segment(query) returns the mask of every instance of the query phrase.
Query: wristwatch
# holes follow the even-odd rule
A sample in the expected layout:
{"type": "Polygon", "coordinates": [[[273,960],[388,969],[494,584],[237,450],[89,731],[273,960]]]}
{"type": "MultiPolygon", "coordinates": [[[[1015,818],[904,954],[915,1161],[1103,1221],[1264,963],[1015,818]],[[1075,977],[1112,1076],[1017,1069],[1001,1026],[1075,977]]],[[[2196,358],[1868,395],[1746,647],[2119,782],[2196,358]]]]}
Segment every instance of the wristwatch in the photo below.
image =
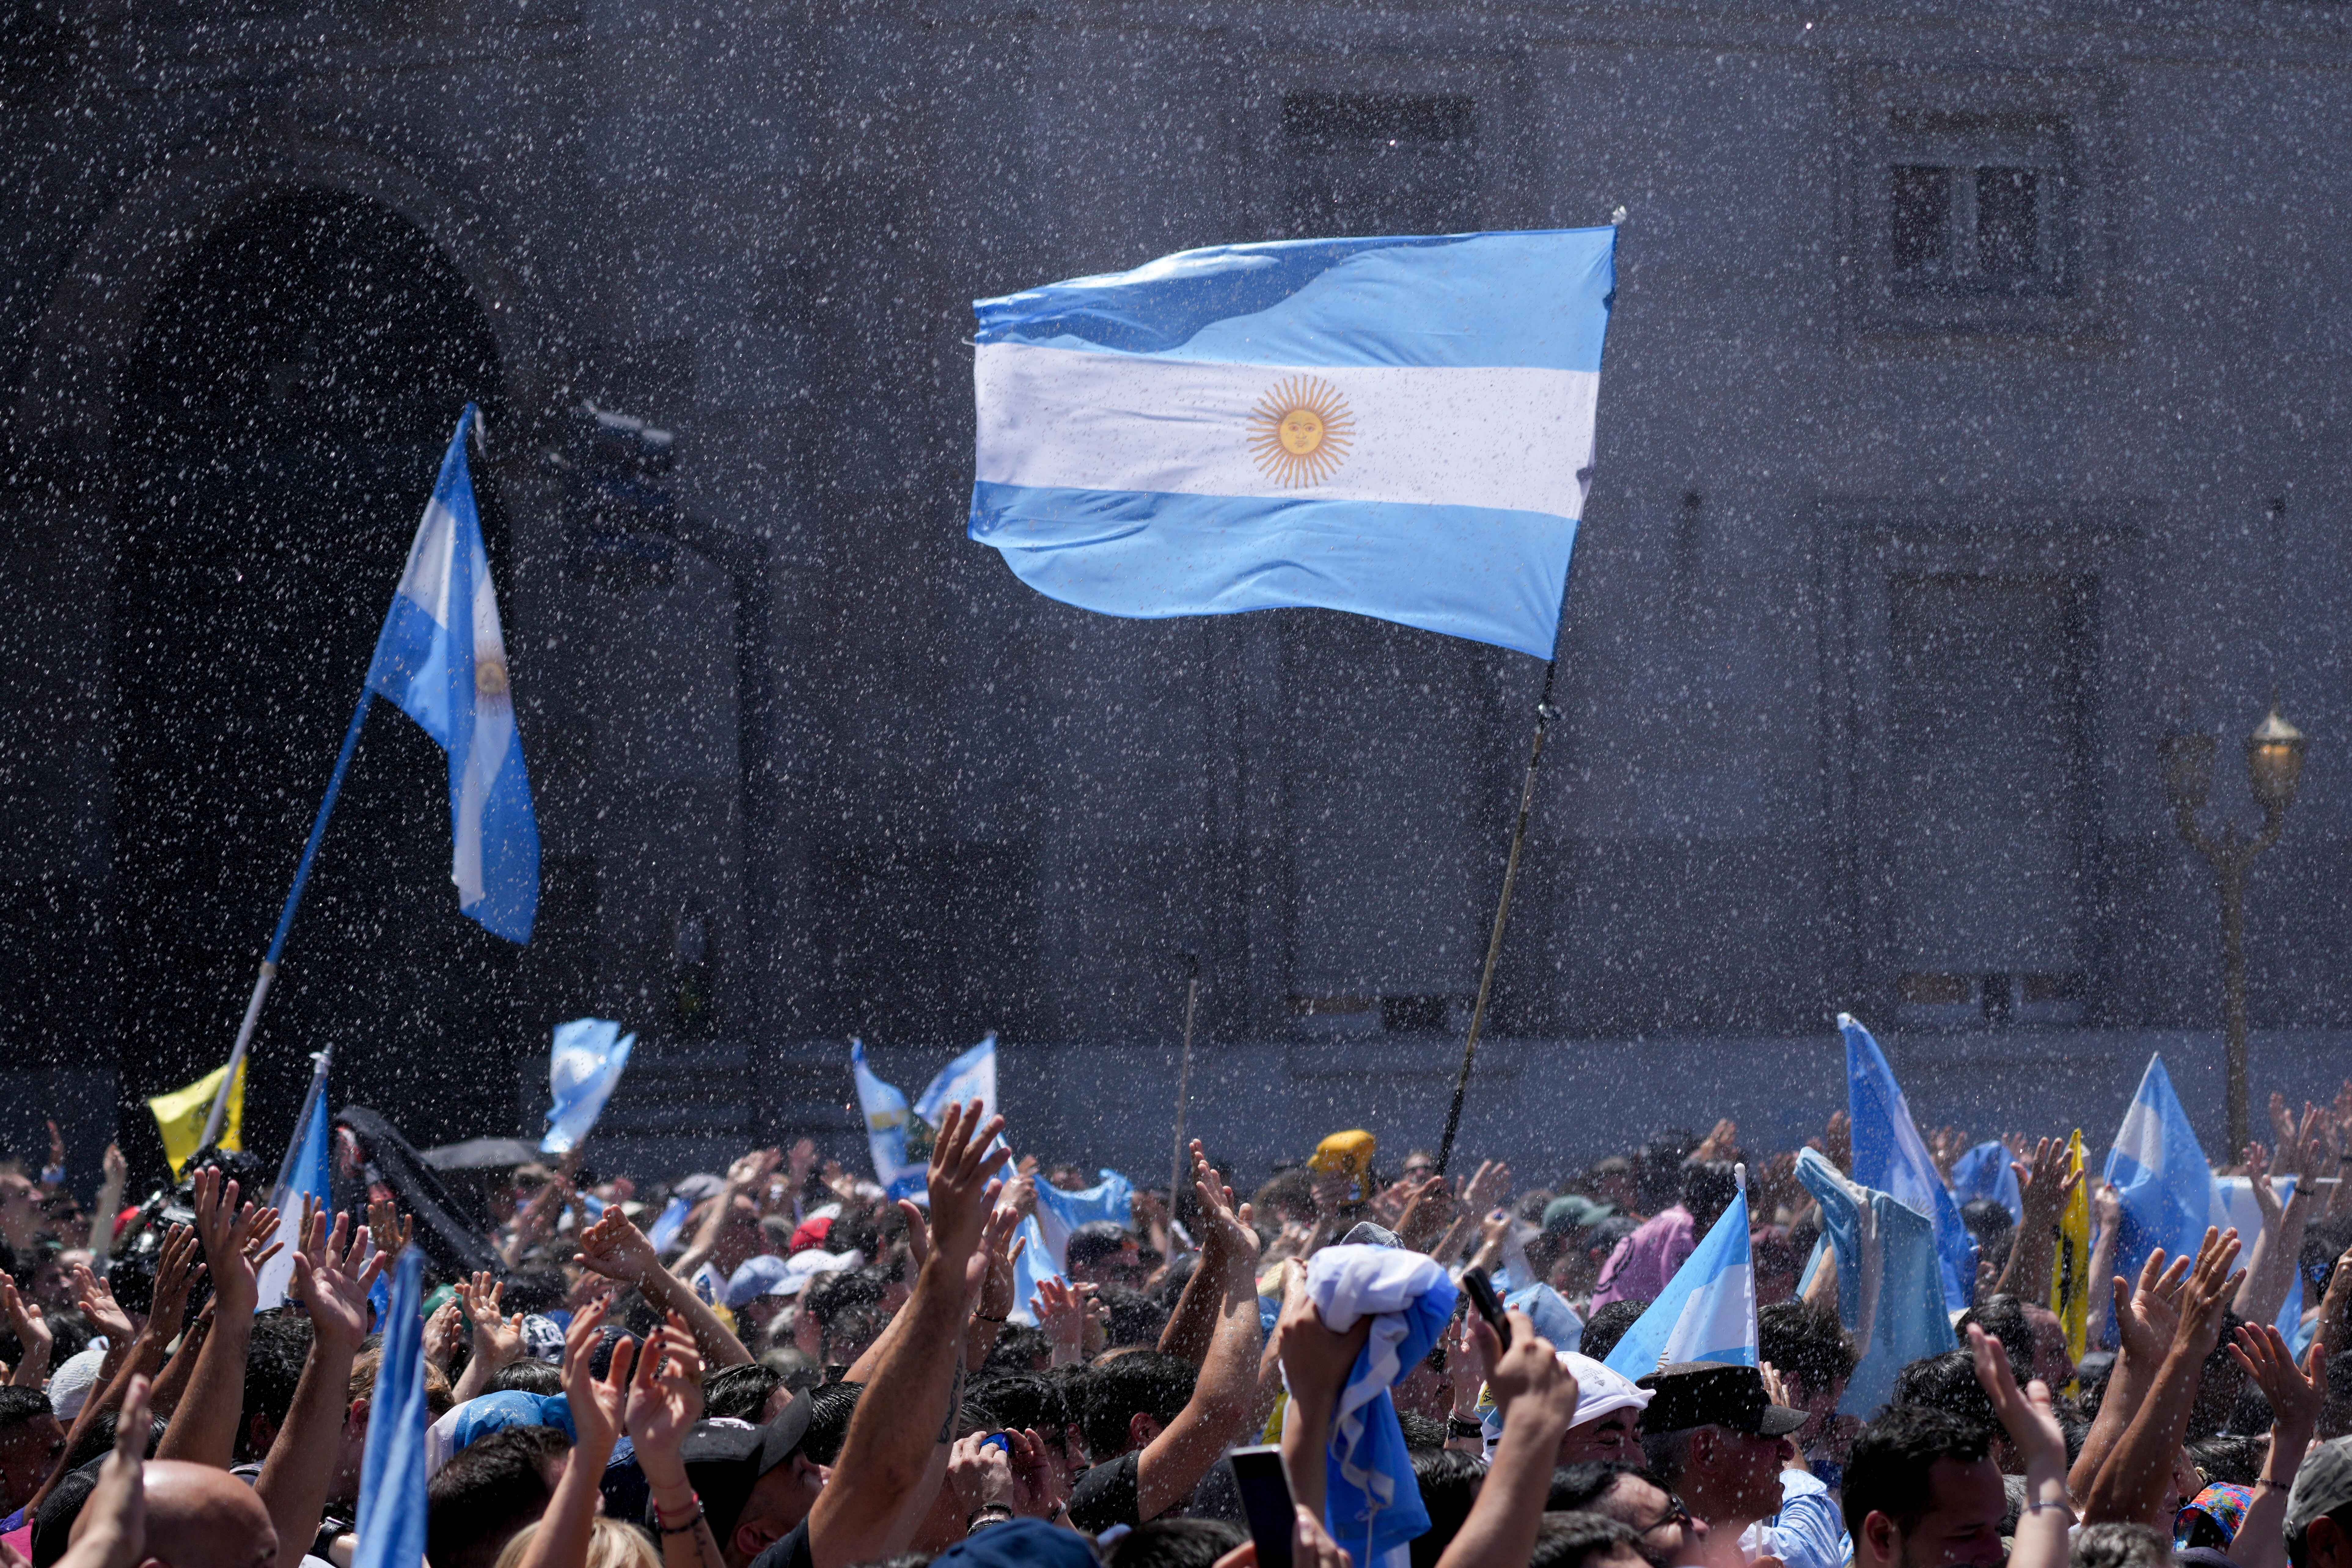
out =
{"type": "Polygon", "coordinates": [[[1447,1434],[1449,1437],[1469,1437],[1485,1436],[1483,1423],[1476,1418],[1465,1418],[1458,1415],[1450,1415],[1447,1423],[1447,1434]]]}

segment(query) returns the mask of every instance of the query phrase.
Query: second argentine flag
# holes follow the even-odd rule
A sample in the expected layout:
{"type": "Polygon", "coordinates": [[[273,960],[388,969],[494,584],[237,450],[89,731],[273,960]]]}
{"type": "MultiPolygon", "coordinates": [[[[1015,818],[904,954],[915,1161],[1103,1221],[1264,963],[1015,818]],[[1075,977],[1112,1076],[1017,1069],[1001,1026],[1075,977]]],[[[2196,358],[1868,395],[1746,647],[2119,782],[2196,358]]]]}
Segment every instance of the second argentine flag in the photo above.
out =
{"type": "Polygon", "coordinates": [[[977,453],[970,536],[1000,550],[1017,576],[1048,596],[1109,615],[1152,617],[1307,605],[1350,611],[1550,658],[1574,539],[1591,471],[1600,361],[1613,289],[1613,228],[1268,243],[1185,251],[1126,273],[1087,278],[976,302],[977,453]]]}

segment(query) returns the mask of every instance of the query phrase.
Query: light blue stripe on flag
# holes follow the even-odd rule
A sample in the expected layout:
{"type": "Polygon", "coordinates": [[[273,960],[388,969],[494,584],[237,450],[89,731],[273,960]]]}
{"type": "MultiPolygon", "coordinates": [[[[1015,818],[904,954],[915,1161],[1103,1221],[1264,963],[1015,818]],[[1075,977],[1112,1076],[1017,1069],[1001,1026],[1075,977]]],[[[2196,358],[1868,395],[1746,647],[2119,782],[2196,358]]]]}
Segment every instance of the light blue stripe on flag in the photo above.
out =
{"type": "Polygon", "coordinates": [[[1151,617],[1304,605],[1342,609],[1549,657],[1591,463],[1598,370],[1613,288],[1613,229],[1271,243],[1183,252],[1135,269],[976,302],[978,436],[971,537],[1000,550],[1015,574],[1047,595],[1110,615],[1151,617]]]}
{"type": "Polygon", "coordinates": [[[1863,1186],[1885,1193],[1929,1219],[1936,1236],[1948,1310],[1966,1310],[1975,1298],[1977,1247],[1959,1214],[1958,1206],[1928,1153],[1898,1083],[1874,1037],[1850,1015],[1840,1014],[1838,1021],[1846,1045],[1853,1180],[1863,1186]]]}
{"type": "Polygon", "coordinates": [[[431,1417],[426,1405],[420,1310],[423,1247],[405,1247],[395,1268],[388,1310],[380,1317],[383,1350],[363,1452],[352,1568],[422,1568],[427,1517],[425,1442],[431,1417]]]}
{"type": "Polygon", "coordinates": [[[2103,1179],[2117,1188],[2121,1216],[2115,1265],[2117,1275],[2135,1280],[2152,1249],[2162,1247],[2170,1257],[2194,1257],[2208,1226],[2230,1224],[2227,1205],[2159,1056],[2151,1058],[2105,1162],[2103,1179]]]}
{"type": "Polygon", "coordinates": [[[1654,1300],[1613,1347],[1603,1364],[1633,1380],[1656,1372],[1662,1363],[1709,1361],[1746,1365],[1759,1365],[1759,1343],[1747,1194],[1742,1189],[1654,1300]]]}

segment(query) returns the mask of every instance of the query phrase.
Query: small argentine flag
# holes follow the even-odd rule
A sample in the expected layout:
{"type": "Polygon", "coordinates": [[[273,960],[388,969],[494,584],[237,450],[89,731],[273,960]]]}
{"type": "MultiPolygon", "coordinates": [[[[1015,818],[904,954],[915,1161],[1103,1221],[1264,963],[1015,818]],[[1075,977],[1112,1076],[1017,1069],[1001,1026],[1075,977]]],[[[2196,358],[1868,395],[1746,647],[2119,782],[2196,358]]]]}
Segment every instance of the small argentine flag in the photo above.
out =
{"type": "Polygon", "coordinates": [[[2226,1195],[2214,1177],[2159,1055],[2153,1055],[2106,1159],[2102,1179],[2117,1189],[2121,1215],[2114,1271],[2126,1279],[2134,1279],[2154,1247],[2164,1247],[2171,1258],[2195,1257],[2208,1226],[2227,1227],[2232,1221],[2226,1195]]]}
{"type": "Polygon", "coordinates": [[[1349,611],[1551,658],[1574,538],[1591,473],[1600,361],[1613,289],[1613,228],[1248,244],[1181,252],[1123,274],[1088,277],[976,303],[977,453],[970,537],[1000,550],[1017,576],[1048,596],[1109,615],[1153,617],[1308,605],[1349,611]]]}
{"type": "Polygon", "coordinates": [[[453,872],[462,912],[497,934],[520,944],[530,940],[539,890],[539,838],[510,689],[508,660],[465,449],[467,433],[479,414],[470,403],[461,414],[371,662],[366,689],[393,701],[419,723],[447,753],[453,831],[453,872]]]}
{"type": "Polygon", "coordinates": [[[1741,1190],[1659,1295],[1619,1341],[1603,1363],[1628,1378],[1638,1379],[1657,1371],[1663,1364],[1705,1361],[1752,1366],[1759,1364],[1759,1342],[1747,1194],[1743,1181],[1741,1190]]]}

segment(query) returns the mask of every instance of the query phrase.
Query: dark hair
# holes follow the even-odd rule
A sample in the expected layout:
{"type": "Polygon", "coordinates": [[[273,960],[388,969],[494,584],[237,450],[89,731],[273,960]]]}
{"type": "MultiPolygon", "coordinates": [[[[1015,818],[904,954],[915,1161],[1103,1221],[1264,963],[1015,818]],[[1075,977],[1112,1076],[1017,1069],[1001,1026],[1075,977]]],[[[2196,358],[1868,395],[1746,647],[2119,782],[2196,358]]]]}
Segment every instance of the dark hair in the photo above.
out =
{"type": "Polygon", "coordinates": [[[2219,1436],[2189,1442],[2185,1447],[2189,1456],[2208,1483],[2226,1483],[2252,1486],[2257,1483],[2269,1448],[2267,1437],[2219,1436]]]}
{"type": "Polygon", "coordinates": [[[526,1355],[499,1369],[488,1381],[485,1393],[517,1391],[543,1395],[563,1394],[561,1371],[556,1365],[526,1355]]]}
{"type": "Polygon", "coordinates": [[[887,1282],[877,1273],[857,1269],[824,1275],[811,1281],[803,1295],[802,1310],[814,1316],[821,1326],[829,1327],[833,1318],[846,1310],[861,1307],[878,1307],[886,1297],[887,1282]]]}
{"type": "Polygon", "coordinates": [[[844,1357],[836,1353],[854,1347],[861,1352],[871,1345],[887,1325],[887,1317],[877,1304],[844,1305],[826,1317],[822,1323],[824,1353],[828,1363],[854,1361],[855,1357],[844,1357]]]}
{"type": "Polygon", "coordinates": [[[546,1315],[562,1309],[569,1293],[570,1284],[560,1268],[546,1266],[516,1269],[506,1279],[502,1300],[503,1309],[509,1313],[546,1315]]]}
{"type": "Polygon", "coordinates": [[[266,1417],[273,1433],[286,1422],[310,1348],[311,1334],[308,1315],[299,1309],[262,1313],[254,1318],[243,1379],[243,1403],[235,1436],[234,1457],[242,1463],[264,1458],[267,1447],[255,1447],[253,1428],[256,1416],[266,1417]]]}
{"type": "Polygon", "coordinates": [[[1171,1313],[1139,1291],[1114,1285],[1097,1286],[1096,1298],[1107,1310],[1107,1348],[1116,1349],[1132,1346],[1155,1347],[1165,1330],[1171,1313]]]}
{"type": "Polygon", "coordinates": [[[1073,1269],[1089,1266],[1108,1258],[1115,1258],[1138,1241],[1132,1232],[1113,1221],[1101,1220],[1085,1223],[1071,1233],[1066,1252],[1066,1267],[1073,1269]]]}
{"type": "Polygon", "coordinates": [[[1717,1160],[1706,1161],[1693,1159],[1682,1164],[1677,1193],[1682,1205],[1689,1211],[1701,1236],[1727,1210],[1739,1191],[1735,1169],[1729,1162],[1717,1160]]]}
{"type": "Polygon", "coordinates": [[[1062,1387],[1052,1379],[1030,1372],[988,1375],[972,1386],[969,1398],[990,1411],[996,1429],[1034,1430],[1049,1441],[1061,1443],[1073,1418],[1062,1387]]]}
{"type": "Polygon", "coordinates": [[[759,1426],[764,1419],[763,1411],[775,1390],[786,1384],[782,1373],[757,1362],[722,1367],[705,1375],[703,1385],[707,1419],[735,1418],[759,1426]]]}
{"type": "Polygon", "coordinates": [[[55,1412],[47,1394],[40,1389],[0,1384],[0,1437],[45,1416],[54,1416],[55,1412]]]}
{"type": "MultiPolygon", "coordinates": [[[[105,1458],[113,1448],[120,1424],[120,1407],[103,1412],[93,1419],[78,1442],[64,1457],[65,1468],[74,1469],[105,1458]]],[[[150,1430],[145,1447],[146,1457],[152,1457],[167,1424],[163,1417],[151,1417],[150,1430]]]]}
{"type": "Polygon", "coordinates": [[[1034,1371],[1040,1358],[1049,1357],[1052,1350],[1051,1340],[1040,1330],[1029,1325],[1009,1324],[1001,1328],[989,1353],[982,1364],[981,1372],[1030,1373],[1034,1371]]]}
{"type": "Polygon", "coordinates": [[[1899,1371],[1890,1398],[1890,1405],[1927,1406],[1941,1410],[1981,1428],[1988,1437],[1999,1430],[1998,1418],[1990,1396],[1976,1377],[1971,1352],[1955,1350],[1908,1363],[1899,1371]]]}
{"type": "Polygon", "coordinates": [[[1396,1411],[1402,1434],[1408,1450],[1414,1453],[1432,1450],[1444,1450],[1447,1441],[1444,1423],[1414,1411],[1396,1411]]]}
{"type": "Polygon", "coordinates": [[[800,1449],[813,1463],[830,1466],[836,1460],[865,1384],[845,1381],[818,1389],[812,1396],[810,1421],[800,1449]]]}
{"type": "Polygon", "coordinates": [[[2162,1568],[2173,1561],[2172,1543],[2159,1531],[2146,1524],[2108,1521],[2084,1525],[2074,1533],[2070,1549],[2070,1568],[2162,1568]]]}
{"type": "Polygon", "coordinates": [[[1586,1512],[1548,1513],[1541,1521],[1528,1568],[1579,1568],[1622,1547],[1640,1552],[1640,1539],[1629,1526],[1602,1515],[1586,1512]]]}
{"type": "Polygon", "coordinates": [[[1929,1468],[1939,1458],[1971,1465],[1988,1457],[1990,1435],[1986,1426],[1937,1407],[1896,1404],[1863,1428],[1853,1443],[1845,1471],[1842,1510],[1849,1535],[1857,1542],[1864,1539],[1864,1522],[1871,1512],[1884,1513],[1906,1532],[1915,1530],[1931,1504],[1929,1468]]]}
{"type": "Polygon", "coordinates": [[[1133,1526],[1118,1541],[1102,1552],[1107,1568],[1211,1568],[1219,1559],[1248,1540],[1248,1536],[1236,1525],[1219,1519],[1163,1516],[1133,1526]]]}
{"type": "Polygon", "coordinates": [[[1596,1309],[1587,1321],[1580,1343],[1580,1353],[1603,1362],[1623,1335],[1651,1305],[1649,1300],[1620,1300],[1596,1309]]]}
{"type": "Polygon", "coordinates": [[[1646,1468],[1611,1462],[1583,1462],[1555,1468],[1546,1503],[1546,1511],[1591,1511],[1596,1510],[1621,1477],[1631,1476],[1649,1482],[1664,1492],[1673,1489],[1646,1468]]]}
{"type": "Polygon", "coordinates": [[[552,1495],[546,1473],[550,1461],[571,1447],[560,1429],[542,1426],[508,1427],[486,1436],[453,1456],[427,1482],[426,1552],[436,1568],[488,1568],[511,1537],[542,1515],[552,1495]]]}
{"type": "Polygon", "coordinates": [[[1472,1509],[1489,1468],[1485,1460],[1465,1452],[1443,1448],[1412,1452],[1411,1461],[1423,1503],[1431,1521],[1430,1529],[1410,1543],[1412,1568],[1433,1568],[1458,1532],[1472,1509]]]}
{"type": "Polygon", "coordinates": [[[70,1544],[70,1530],[96,1486],[103,1458],[72,1469],[61,1477],[42,1503],[35,1518],[29,1554],[37,1568],[50,1568],[65,1555],[70,1544]]]}
{"type": "Polygon", "coordinates": [[[1082,1433],[1091,1458],[1097,1465],[1128,1452],[1133,1415],[1149,1415],[1164,1426],[1173,1421],[1192,1396],[1198,1370],[1183,1358],[1153,1351],[1139,1351],[1097,1362],[1088,1371],[1080,1388],[1082,1433]]]}
{"type": "Polygon", "coordinates": [[[1823,1394],[1850,1375],[1857,1362],[1835,1310],[1825,1303],[1815,1305],[1791,1300],[1765,1307],[1759,1311],[1759,1358],[1784,1376],[1798,1379],[1808,1397],[1823,1394]]]}
{"type": "Polygon", "coordinates": [[[1961,1315],[1954,1328],[1961,1346],[1966,1344],[1965,1328],[1972,1324],[1980,1328],[1989,1335],[2000,1339],[2021,1388],[2031,1379],[2034,1345],[2033,1331],[2023,1302],[2012,1294],[2003,1293],[1987,1297],[1961,1315]]]}

